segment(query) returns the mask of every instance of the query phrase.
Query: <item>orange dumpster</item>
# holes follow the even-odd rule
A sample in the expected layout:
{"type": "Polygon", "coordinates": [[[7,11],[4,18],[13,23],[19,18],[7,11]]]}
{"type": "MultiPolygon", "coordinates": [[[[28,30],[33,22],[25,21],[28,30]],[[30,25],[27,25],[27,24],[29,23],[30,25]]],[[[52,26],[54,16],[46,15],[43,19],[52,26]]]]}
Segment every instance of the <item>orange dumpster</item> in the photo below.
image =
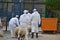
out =
{"type": "Polygon", "coordinates": [[[42,31],[52,31],[56,32],[57,30],[57,23],[58,19],[56,18],[42,18],[42,31]]]}

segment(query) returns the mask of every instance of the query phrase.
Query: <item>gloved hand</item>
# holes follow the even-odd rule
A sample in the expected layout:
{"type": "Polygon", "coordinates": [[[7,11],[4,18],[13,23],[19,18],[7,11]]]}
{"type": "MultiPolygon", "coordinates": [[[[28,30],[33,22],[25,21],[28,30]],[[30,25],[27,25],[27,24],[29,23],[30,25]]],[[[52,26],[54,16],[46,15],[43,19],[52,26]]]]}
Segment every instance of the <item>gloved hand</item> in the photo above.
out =
{"type": "Polygon", "coordinates": [[[38,27],[41,27],[41,24],[39,24],[38,27]]]}

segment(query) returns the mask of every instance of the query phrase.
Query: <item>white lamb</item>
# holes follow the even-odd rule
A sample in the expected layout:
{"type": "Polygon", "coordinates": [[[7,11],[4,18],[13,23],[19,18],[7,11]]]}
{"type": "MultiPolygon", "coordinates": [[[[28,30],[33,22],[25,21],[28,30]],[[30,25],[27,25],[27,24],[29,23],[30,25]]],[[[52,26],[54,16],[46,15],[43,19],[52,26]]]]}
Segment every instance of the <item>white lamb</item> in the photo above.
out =
{"type": "Polygon", "coordinates": [[[23,28],[16,27],[15,30],[15,36],[18,37],[19,36],[18,40],[26,38],[25,37],[25,29],[23,28]]]}

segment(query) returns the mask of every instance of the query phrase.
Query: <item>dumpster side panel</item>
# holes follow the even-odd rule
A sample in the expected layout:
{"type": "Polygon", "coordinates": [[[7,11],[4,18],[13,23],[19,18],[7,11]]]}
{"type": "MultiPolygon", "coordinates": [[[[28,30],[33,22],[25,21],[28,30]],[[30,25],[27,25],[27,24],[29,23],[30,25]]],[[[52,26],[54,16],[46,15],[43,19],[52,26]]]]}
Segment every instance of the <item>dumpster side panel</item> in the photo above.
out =
{"type": "Polygon", "coordinates": [[[57,23],[58,19],[56,18],[42,18],[42,31],[57,31],[57,23]]]}

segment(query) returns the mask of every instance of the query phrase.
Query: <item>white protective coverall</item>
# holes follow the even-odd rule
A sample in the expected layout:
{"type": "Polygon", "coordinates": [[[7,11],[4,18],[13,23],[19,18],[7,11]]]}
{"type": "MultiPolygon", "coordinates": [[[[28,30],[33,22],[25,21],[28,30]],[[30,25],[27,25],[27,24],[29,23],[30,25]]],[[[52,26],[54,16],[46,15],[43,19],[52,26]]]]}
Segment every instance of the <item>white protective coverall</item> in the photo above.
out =
{"type": "Polygon", "coordinates": [[[31,13],[28,13],[29,20],[27,21],[29,21],[29,25],[31,25],[31,13]]]}
{"type": "Polygon", "coordinates": [[[17,24],[18,27],[19,25],[18,18],[16,17],[12,18],[11,18],[9,22],[9,26],[11,34],[11,37],[15,37],[14,34],[14,30],[17,24]]]}
{"type": "Polygon", "coordinates": [[[28,13],[28,16],[31,17],[31,13],[28,13]]]}
{"type": "MultiPolygon", "coordinates": [[[[20,21],[19,19],[20,23],[20,29],[21,27],[25,28],[26,32],[25,37],[26,40],[28,40],[28,29],[29,19],[28,14],[25,13],[28,11],[25,11],[23,15],[20,16],[20,21]]],[[[18,37],[19,37],[19,36],[18,35],[18,37]]]]}
{"type": "Polygon", "coordinates": [[[38,25],[39,25],[41,20],[40,19],[40,15],[36,10],[34,13],[33,11],[31,18],[32,28],[32,32],[34,32],[38,33],[38,25]]]}

